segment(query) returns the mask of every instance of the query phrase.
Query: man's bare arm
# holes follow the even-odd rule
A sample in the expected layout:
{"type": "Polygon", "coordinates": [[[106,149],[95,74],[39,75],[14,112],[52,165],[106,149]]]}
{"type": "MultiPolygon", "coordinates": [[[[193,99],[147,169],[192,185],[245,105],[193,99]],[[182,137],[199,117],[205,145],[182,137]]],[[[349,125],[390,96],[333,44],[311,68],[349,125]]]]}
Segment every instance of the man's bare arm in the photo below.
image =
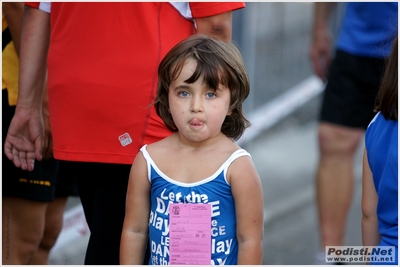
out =
{"type": "Polygon", "coordinates": [[[33,170],[35,158],[40,161],[42,157],[44,131],[42,113],[42,103],[44,84],[46,73],[46,62],[49,43],[49,35],[50,31],[49,24],[49,14],[42,11],[25,6],[23,23],[22,28],[20,54],[19,87],[18,99],[15,114],[11,122],[6,138],[4,149],[6,155],[16,166],[26,170],[33,170]]]}

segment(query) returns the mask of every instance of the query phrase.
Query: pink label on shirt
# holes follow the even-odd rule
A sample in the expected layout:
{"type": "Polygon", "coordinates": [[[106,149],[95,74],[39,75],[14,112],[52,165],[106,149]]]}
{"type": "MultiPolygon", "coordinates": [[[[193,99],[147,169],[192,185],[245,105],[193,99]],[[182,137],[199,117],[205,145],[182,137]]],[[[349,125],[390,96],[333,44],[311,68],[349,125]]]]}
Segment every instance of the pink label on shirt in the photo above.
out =
{"type": "Polygon", "coordinates": [[[170,204],[170,265],[211,265],[211,205],[207,204],[170,204]]]}

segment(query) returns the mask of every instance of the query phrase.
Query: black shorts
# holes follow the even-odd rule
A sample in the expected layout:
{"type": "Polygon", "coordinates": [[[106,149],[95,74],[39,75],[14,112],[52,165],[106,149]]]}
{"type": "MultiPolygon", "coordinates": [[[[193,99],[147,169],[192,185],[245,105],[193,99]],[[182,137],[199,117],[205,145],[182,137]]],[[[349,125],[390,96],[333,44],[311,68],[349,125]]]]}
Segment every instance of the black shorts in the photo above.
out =
{"type": "Polygon", "coordinates": [[[340,50],[337,50],[329,72],[328,81],[324,93],[320,116],[320,120],[349,127],[366,129],[375,114],[374,111],[375,100],[380,84],[384,69],[385,63],[385,59],[355,56],[340,50]]]}
{"type": "MultiPolygon", "coordinates": [[[[35,161],[35,167],[33,171],[25,171],[15,166],[5,155],[3,147],[2,148],[2,196],[16,197],[34,201],[51,202],[56,197],[78,196],[77,188],[72,176],[68,176],[68,168],[64,168],[62,164],[57,160],[51,159],[39,161],[35,161]]],[[[2,147],[4,143],[11,120],[15,112],[15,106],[9,106],[8,101],[8,94],[6,88],[2,93],[2,118],[3,122],[2,133],[2,147]]]]}
{"type": "Polygon", "coordinates": [[[88,225],[91,233],[86,252],[85,261],[85,265],[119,265],[119,254],[120,240],[125,214],[126,197],[131,164],[114,164],[85,162],[59,161],[68,165],[73,174],[77,182],[80,198],[88,225]]]}

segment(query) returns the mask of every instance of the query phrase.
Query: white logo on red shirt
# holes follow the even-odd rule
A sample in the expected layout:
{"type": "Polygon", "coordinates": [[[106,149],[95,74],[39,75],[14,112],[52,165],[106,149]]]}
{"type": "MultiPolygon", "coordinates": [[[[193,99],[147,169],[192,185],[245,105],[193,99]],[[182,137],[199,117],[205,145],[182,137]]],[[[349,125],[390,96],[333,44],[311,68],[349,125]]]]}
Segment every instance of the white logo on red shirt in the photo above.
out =
{"type": "Polygon", "coordinates": [[[122,146],[126,146],[132,143],[132,140],[129,134],[127,133],[122,134],[120,137],[119,135],[119,140],[122,146]]]}

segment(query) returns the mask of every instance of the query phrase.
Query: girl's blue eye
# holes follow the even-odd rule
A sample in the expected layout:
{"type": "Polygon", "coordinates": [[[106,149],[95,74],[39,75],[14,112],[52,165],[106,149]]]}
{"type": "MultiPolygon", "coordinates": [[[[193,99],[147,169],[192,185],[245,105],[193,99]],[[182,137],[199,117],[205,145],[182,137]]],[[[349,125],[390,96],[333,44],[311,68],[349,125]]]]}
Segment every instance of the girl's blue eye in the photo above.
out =
{"type": "Polygon", "coordinates": [[[216,94],[213,92],[209,92],[205,95],[209,98],[213,98],[216,97],[216,94]]]}
{"type": "Polygon", "coordinates": [[[182,97],[186,97],[190,95],[189,94],[187,91],[181,91],[183,92],[179,92],[178,95],[182,97]]]}

